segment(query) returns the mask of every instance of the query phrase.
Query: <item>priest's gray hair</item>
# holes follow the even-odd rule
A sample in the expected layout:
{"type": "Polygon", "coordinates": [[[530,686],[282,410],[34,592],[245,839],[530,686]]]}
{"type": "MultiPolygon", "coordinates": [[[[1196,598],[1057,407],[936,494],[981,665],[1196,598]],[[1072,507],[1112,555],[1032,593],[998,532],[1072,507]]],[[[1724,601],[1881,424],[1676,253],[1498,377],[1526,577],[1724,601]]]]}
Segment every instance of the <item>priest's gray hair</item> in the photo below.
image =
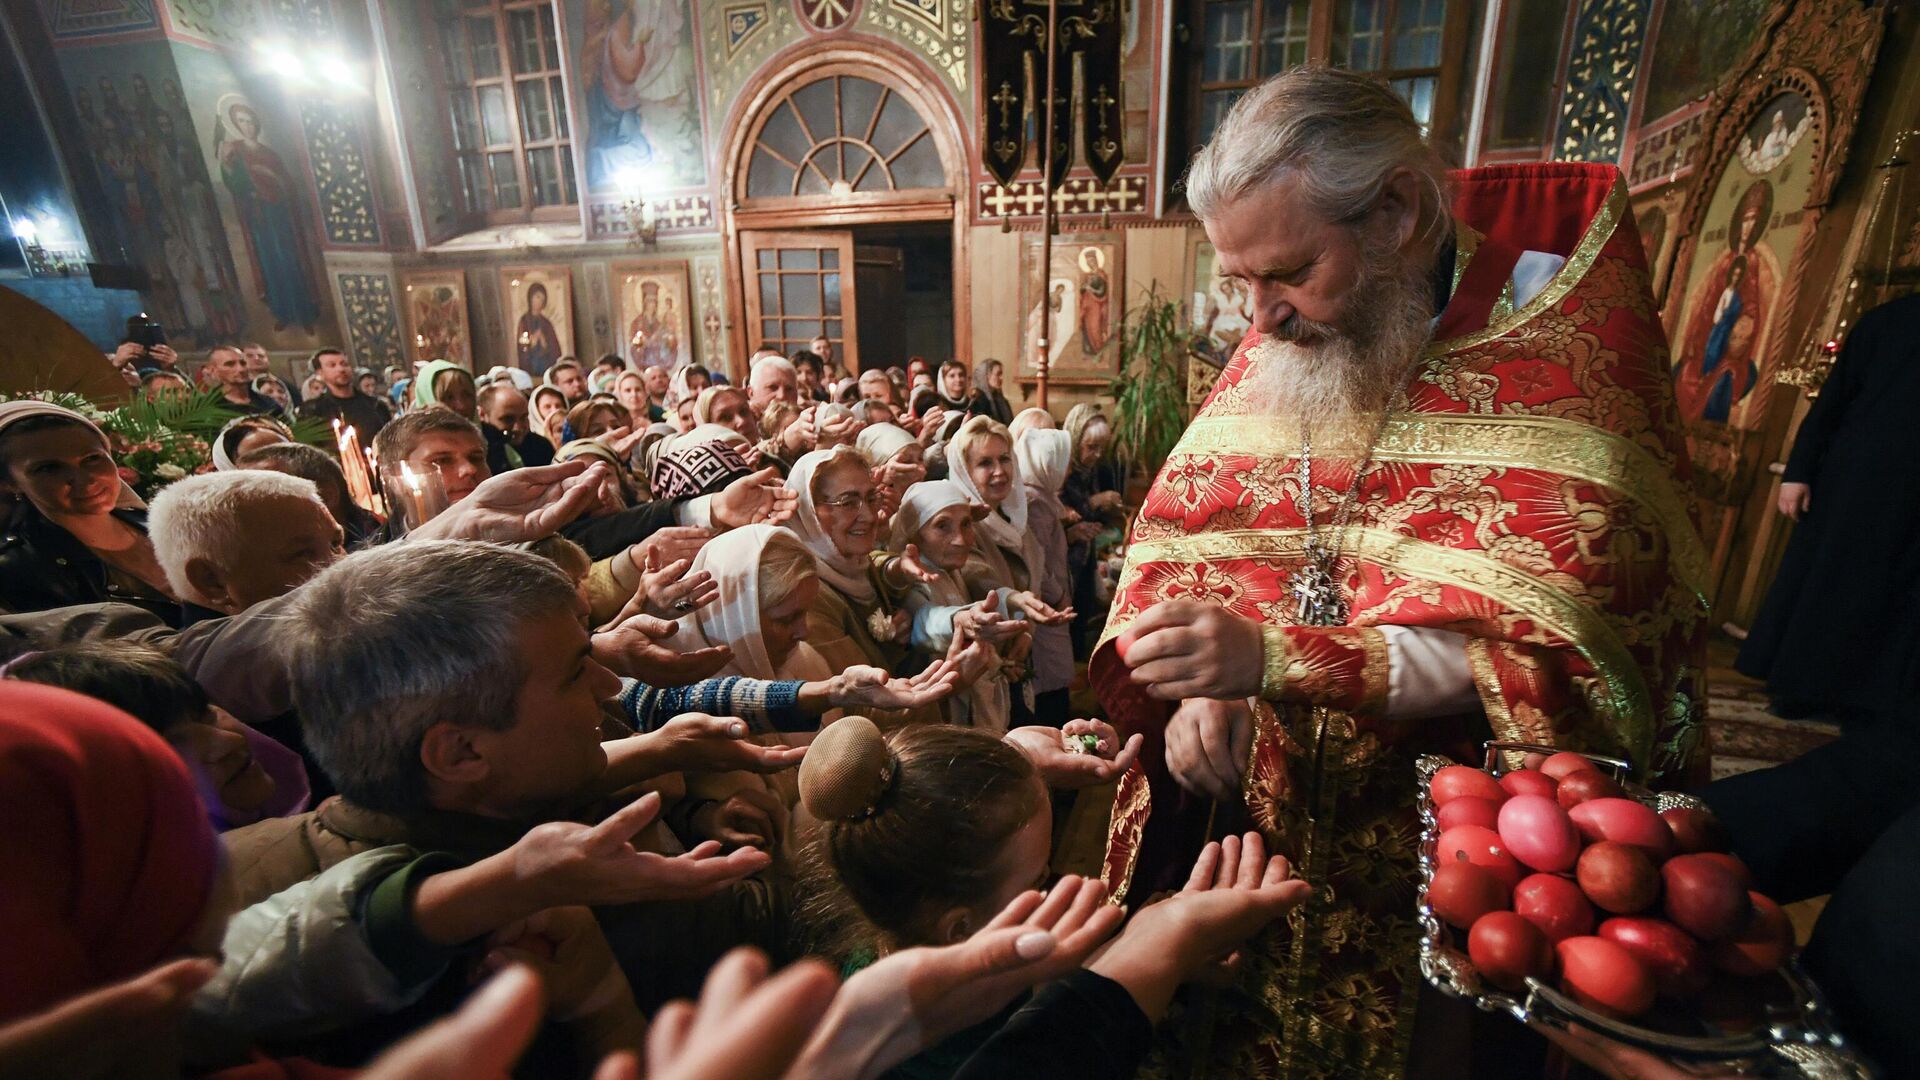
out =
{"type": "Polygon", "coordinates": [[[172,589],[179,595],[193,600],[204,600],[191,584],[186,571],[189,561],[198,557],[224,570],[259,554],[249,550],[247,531],[250,522],[240,515],[248,507],[284,499],[307,500],[325,506],[313,481],[279,472],[233,470],[189,476],[170,485],[156,495],[149,509],[148,534],[156,557],[172,589]]]}
{"type": "Polygon", "coordinates": [[[1395,169],[1406,167],[1421,181],[1420,230],[1434,240],[1451,224],[1446,166],[1426,140],[1408,105],[1385,83],[1371,76],[1329,67],[1308,65],[1292,68],[1263,82],[1240,98],[1190,166],[1185,181],[1186,198],[1194,213],[1205,222],[1254,190],[1272,184],[1294,184],[1310,205],[1330,222],[1356,224],[1373,209],[1395,169]]]}
{"type": "Polygon", "coordinates": [[[525,620],[557,612],[573,613],[578,600],[573,582],[554,562],[526,551],[467,541],[411,541],[384,545],[346,557],[291,594],[287,610],[273,627],[275,648],[288,664],[291,690],[309,747],[343,796],[370,810],[402,814],[427,808],[429,791],[420,751],[427,731],[442,722],[503,732],[516,723],[515,702],[526,671],[517,636],[525,620]]]}

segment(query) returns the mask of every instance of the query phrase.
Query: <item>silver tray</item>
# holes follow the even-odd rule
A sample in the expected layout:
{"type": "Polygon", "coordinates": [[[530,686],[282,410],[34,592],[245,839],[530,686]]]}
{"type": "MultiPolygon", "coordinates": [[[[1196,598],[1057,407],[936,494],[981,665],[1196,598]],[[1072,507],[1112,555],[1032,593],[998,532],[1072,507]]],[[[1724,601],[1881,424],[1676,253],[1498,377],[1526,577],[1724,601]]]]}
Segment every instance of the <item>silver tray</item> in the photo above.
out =
{"type": "MultiPolygon", "coordinates": [[[[1862,1080],[1880,1075],[1872,1064],[1839,1035],[1818,989],[1792,959],[1778,972],[1792,993],[1788,1004],[1769,1007],[1765,1024],[1746,1034],[1688,1036],[1659,1031],[1604,1016],[1575,1002],[1551,985],[1529,977],[1523,997],[1483,983],[1466,952],[1455,946],[1448,929],[1427,902],[1427,887],[1434,871],[1438,836],[1436,810],[1426,792],[1433,773],[1456,762],[1438,755],[1422,755],[1414,764],[1420,785],[1419,809],[1423,828],[1416,912],[1421,925],[1420,964],[1425,980],[1444,993],[1469,1002],[1482,1011],[1503,1013],[1524,1024],[1543,1024],[1563,1030],[1574,1023],[1613,1040],[1670,1059],[1697,1064],[1714,1063],[1756,1076],[1815,1078],[1819,1080],[1862,1080]]],[[[1681,807],[1705,808],[1700,800],[1680,793],[1652,792],[1629,781],[1630,766],[1624,760],[1585,754],[1622,784],[1628,795],[1659,810],[1681,807]]],[[[1502,754],[1554,753],[1557,747],[1498,741],[1486,743],[1484,769],[1496,777],[1504,772],[1502,754]]]]}

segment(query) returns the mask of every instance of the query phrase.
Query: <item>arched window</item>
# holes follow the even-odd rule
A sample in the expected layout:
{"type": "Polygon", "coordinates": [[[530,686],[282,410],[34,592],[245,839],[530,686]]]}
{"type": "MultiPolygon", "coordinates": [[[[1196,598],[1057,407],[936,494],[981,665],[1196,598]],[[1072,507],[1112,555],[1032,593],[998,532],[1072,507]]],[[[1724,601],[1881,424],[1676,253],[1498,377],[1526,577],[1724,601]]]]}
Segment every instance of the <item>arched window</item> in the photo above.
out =
{"type": "Polygon", "coordinates": [[[793,89],[764,112],[764,120],[752,144],[744,195],[750,199],[878,193],[946,187],[945,170],[929,124],[905,98],[886,85],[853,75],[831,75],[793,89]]]}

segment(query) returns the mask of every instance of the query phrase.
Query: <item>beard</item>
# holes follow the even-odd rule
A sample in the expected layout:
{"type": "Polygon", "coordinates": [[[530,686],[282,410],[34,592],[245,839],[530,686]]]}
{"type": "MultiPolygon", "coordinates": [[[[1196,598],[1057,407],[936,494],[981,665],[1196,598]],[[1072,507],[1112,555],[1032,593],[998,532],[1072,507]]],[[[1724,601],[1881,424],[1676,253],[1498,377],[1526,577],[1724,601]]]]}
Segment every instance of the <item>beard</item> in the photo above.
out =
{"type": "Polygon", "coordinates": [[[1349,417],[1378,416],[1388,409],[1429,337],[1434,302],[1432,284],[1427,270],[1410,266],[1393,254],[1369,254],[1334,323],[1313,321],[1296,312],[1268,336],[1273,346],[1242,382],[1254,407],[1261,413],[1296,416],[1305,424],[1323,428],[1349,417]]]}

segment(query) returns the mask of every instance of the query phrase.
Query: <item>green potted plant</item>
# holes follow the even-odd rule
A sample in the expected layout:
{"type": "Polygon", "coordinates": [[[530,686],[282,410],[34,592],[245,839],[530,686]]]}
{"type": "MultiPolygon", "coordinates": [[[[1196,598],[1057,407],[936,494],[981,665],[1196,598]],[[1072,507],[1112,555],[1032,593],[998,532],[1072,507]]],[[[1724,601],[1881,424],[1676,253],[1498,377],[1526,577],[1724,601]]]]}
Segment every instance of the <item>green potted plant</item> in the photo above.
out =
{"type": "Polygon", "coordinates": [[[1141,300],[1130,307],[1121,327],[1121,369],[1108,388],[1114,400],[1112,452],[1123,467],[1129,488],[1149,482],[1181,437],[1187,422],[1184,361],[1188,343],[1185,307],[1174,298],[1161,296],[1157,280],[1141,300]]]}

